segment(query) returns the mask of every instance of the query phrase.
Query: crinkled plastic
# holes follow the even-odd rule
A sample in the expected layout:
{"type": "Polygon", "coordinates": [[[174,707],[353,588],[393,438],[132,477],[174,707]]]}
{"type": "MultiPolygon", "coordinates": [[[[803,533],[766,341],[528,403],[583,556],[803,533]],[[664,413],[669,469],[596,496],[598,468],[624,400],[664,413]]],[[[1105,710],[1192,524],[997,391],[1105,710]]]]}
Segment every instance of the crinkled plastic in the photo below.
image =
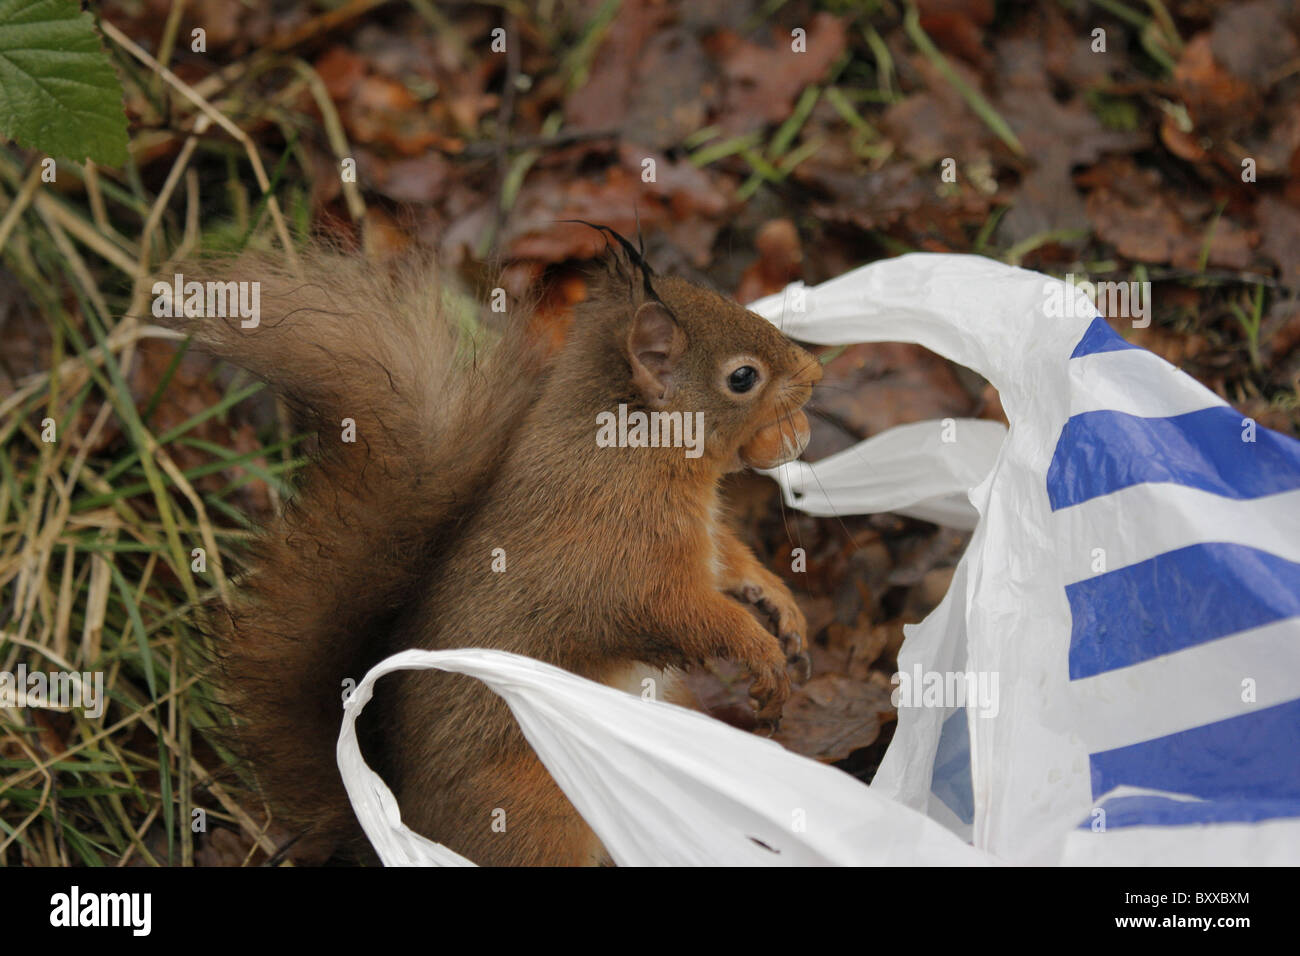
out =
{"type": "Polygon", "coordinates": [[[915,700],[899,709],[898,730],[872,787],[697,714],[593,684],[533,661],[486,650],[403,652],[371,670],[346,709],[338,761],[358,816],[385,863],[463,863],[467,861],[401,827],[396,802],[358,754],[353,722],[378,674],[402,667],[441,667],[482,678],[505,698],[544,763],[620,864],[912,864],[985,862],[1115,864],[1279,864],[1300,862],[1300,443],[1256,425],[1176,368],[1116,336],[1082,293],[1056,279],[973,256],[915,254],[868,265],[815,288],[796,285],[750,306],[797,339],[826,344],[880,341],[915,342],[981,373],[997,388],[1012,427],[961,419],[900,426],[814,465],[795,463],[773,472],[789,505],[815,514],[900,511],[974,532],[945,599],[923,623],[910,627],[899,657],[899,672],[924,679],[970,673],[996,689],[995,700],[915,700]]]}

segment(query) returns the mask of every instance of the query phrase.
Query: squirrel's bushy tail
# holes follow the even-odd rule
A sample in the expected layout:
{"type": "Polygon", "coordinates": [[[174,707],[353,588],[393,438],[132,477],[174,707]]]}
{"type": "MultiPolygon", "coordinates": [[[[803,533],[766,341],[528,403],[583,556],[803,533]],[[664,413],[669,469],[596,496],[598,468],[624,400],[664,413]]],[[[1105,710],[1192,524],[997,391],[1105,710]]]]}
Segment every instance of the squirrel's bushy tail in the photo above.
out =
{"type": "Polygon", "coordinates": [[[449,312],[433,270],[416,265],[393,270],[355,257],[316,252],[292,269],[280,258],[255,255],[197,263],[184,270],[184,281],[260,282],[260,322],[255,328],[242,328],[240,318],[195,317],[164,320],[192,336],[198,346],[262,378],[288,402],[298,426],[317,433],[315,456],[284,511],[260,536],[241,579],[236,603],[213,638],[220,695],[233,720],[235,750],[249,763],[274,810],[317,848],[337,848],[360,836],[334,761],[345,679],[359,681],[367,669],[392,650],[392,628],[426,582],[445,541],[479,495],[537,392],[540,359],[517,330],[486,345],[486,334],[470,332],[449,312]],[[344,441],[346,418],[355,423],[355,442],[344,441]]]}

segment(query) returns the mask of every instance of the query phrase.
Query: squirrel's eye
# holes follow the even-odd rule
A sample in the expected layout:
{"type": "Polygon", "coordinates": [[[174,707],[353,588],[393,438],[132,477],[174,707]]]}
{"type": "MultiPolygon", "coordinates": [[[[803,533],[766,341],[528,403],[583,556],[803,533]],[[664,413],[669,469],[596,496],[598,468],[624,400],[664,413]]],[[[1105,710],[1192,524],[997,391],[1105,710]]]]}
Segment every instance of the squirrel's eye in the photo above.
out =
{"type": "Polygon", "coordinates": [[[731,373],[728,379],[729,388],[734,392],[739,393],[749,392],[758,381],[758,371],[751,366],[742,366],[731,373]]]}

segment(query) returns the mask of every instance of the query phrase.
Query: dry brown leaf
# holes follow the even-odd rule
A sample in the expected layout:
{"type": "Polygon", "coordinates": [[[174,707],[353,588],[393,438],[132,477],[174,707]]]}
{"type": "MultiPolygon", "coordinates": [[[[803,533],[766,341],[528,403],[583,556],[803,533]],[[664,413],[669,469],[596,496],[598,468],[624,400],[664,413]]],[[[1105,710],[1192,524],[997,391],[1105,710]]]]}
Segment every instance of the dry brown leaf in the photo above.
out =
{"type": "Polygon", "coordinates": [[[891,689],[887,678],[877,672],[870,681],[857,681],[833,673],[815,677],[795,692],[785,706],[779,730],[774,739],[792,751],[823,762],[842,760],[854,751],[872,744],[878,737],[882,721],[893,717],[894,709],[890,701],[891,689]]]}
{"type": "Polygon", "coordinates": [[[1272,197],[1263,197],[1256,208],[1261,236],[1261,249],[1278,267],[1280,281],[1293,287],[1300,287],[1300,209],[1272,197]]]}
{"type": "Polygon", "coordinates": [[[788,118],[798,96],[808,84],[823,79],[831,66],[843,53],[847,40],[847,29],[844,21],[826,12],[818,12],[806,26],[806,51],[795,52],[791,32],[773,29],[772,46],[763,46],[744,39],[730,31],[721,31],[708,39],[706,47],[721,63],[725,82],[724,100],[719,122],[729,134],[738,135],[788,118]]]}

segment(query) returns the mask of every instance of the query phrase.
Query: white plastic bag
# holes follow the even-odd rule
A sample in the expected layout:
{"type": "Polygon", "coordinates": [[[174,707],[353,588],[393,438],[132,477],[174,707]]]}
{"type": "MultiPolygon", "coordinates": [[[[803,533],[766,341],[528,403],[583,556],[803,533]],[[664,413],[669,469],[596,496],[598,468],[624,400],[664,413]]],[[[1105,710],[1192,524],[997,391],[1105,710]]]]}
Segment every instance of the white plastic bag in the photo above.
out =
{"type": "Polygon", "coordinates": [[[468,860],[404,827],[391,792],[360,758],[354,722],[378,678],[395,670],[436,668],[480,678],[507,701],[531,745],[619,865],[910,865],[927,864],[968,865],[982,863],[982,856],[927,817],[878,795],[844,773],[782,749],[776,742],[743,732],[694,711],[609,688],[535,660],[496,650],[461,649],[444,651],[406,651],[393,656],[371,670],[349,698],[337,752],[344,781],[363,828],[386,865],[464,865],[468,860]]]}
{"type": "Polygon", "coordinates": [[[973,256],[916,254],[871,264],[810,290],[799,285],[750,306],[797,339],[817,343],[912,341],[980,372],[997,388],[1012,428],[970,420],[902,425],[814,466],[799,462],[776,471],[788,504],[817,514],[898,510],[962,528],[977,525],[945,599],[922,624],[910,628],[899,658],[900,672],[925,680],[965,673],[996,679],[997,706],[901,706],[898,730],[872,787],[703,717],[600,687],[538,663],[482,650],[398,654],[369,674],[348,708],[339,746],[340,767],[362,823],[386,862],[463,862],[399,827],[395,802],[358,755],[352,721],[381,669],[432,665],[479,676],[506,698],[535,750],[620,863],[953,863],[979,858],[1028,863],[1300,863],[1300,444],[1245,420],[1216,396],[1157,357],[1122,342],[1078,291],[1054,279],[973,256]],[[795,809],[805,813],[807,833],[790,826],[795,809]],[[755,847],[749,835],[783,851],[777,856],[755,847]]]}
{"type": "MultiPolygon", "coordinates": [[[[1124,344],[1077,289],[1041,275],[970,256],[911,255],[859,269],[810,291],[795,287],[752,306],[797,338],[822,343],[892,340],[919,343],[982,374],[997,388],[1011,427],[990,471],[970,492],[981,519],[944,602],[906,637],[899,671],[996,673],[1001,698],[996,717],[977,717],[975,709],[902,708],[897,733],[872,789],[932,814],[1001,859],[1022,862],[1294,862],[1300,859],[1300,537],[1300,443],[1254,425],[1158,356],[1124,344]],[[806,293],[805,312],[791,308],[806,293]]],[[[936,470],[956,475],[984,454],[957,422],[957,440],[931,457],[936,470]]],[[[836,476],[818,476],[830,497],[855,510],[873,510],[876,502],[857,497],[836,476]]],[[[798,486],[779,475],[791,505],[798,486]]]]}

